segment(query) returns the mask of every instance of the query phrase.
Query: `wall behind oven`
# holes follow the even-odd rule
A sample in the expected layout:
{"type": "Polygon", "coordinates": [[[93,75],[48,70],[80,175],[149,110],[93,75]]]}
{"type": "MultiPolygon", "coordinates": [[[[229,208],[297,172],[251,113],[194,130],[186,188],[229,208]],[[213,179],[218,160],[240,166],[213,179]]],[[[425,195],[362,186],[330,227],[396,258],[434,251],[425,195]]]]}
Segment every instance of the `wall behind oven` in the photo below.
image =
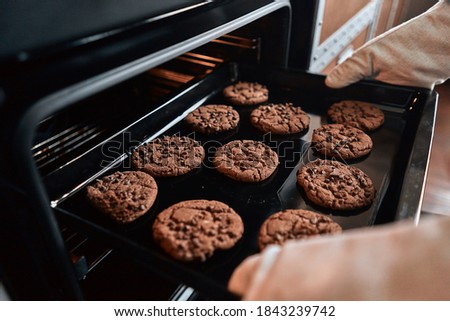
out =
{"type": "Polygon", "coordinates": [[[371,39],[425,11],[438,1],[434,0],[349,0],[344,2],[337,0],[321,0],[309,1],[291,0],[293,9],[293,21],[291,47],[291,53],[289,61],[291,67],[303,69],[316,73],[326,74],[335,66],[347,58],[357,49],[371,39]],[[308,45],[308,50],[304,51],[304,45],[308,45]]]}

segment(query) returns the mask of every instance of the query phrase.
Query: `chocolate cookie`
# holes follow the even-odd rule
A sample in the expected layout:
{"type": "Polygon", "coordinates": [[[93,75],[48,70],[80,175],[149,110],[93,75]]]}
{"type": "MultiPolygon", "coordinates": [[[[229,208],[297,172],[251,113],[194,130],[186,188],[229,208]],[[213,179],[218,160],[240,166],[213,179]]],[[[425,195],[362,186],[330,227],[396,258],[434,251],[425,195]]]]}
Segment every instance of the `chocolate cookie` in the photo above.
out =
{"type": "Polygon", "coordinates": [[[358,158],[366,155],[371,152],[373,145],[371,138],[361,130],[351,126],[342,124],[328,124],[314,130],[312,137],[312,146],[316,151],[326,157],[331,157],[340,158],[346,160],[358,158]]]}
{"type": "Polygon", "coordinates": [[[371,179],[361,170],[355,167],[346,165],[338,161],[324,160],[318,159],[303,166],[299,171],[297,175],[297,183],[304,189],[308,199],[317,205],[336,210],[351,210],[363,208],[371,204],[375,196],[375,190],[371,179]]]}
{"type": "Polygon", "coordinates": [[[157,185],[152,176],[143,172],[135,171],[129,171],[125,172],[116,172],[108,176],[96,180],[95,183],[87,187],[87,196],[91,203],[99,210],[113,219],[118,223],[128,223],[145,214],[153,205],[157,195],[158,190],[157,185]]]}
{"type": "Polygon", "coordinates": [[[205,155],[204,150],[200,143],[188,137],[182,136],[165,136],[142,145],[134,150],[131,157],[131,163],[134,169],[140,170],[148,173],[156,177],[162,177],[177,176],[185,174],[194,169],[200,167],[205,155]]]}
{"type": "Polygon", "coordinates": [[[274,244],[281,245],[288,240],[293,239],[304,239],[318,236],[322,234],[334,234],[341,233],[342,229],[340,225],[335,222],[328,216],[302,209],[289,209],[275,213],[265,220],[260,229],[258,240],[260,250],[263,250],[267,245],[274,244]]]}
{"type": "Polygon", "coordinates": [[[271,104],[260,106],[251,112],[250,119],[252,125],[265,133],[270,132],[276,134],[292,134],[301,132],[308,128],[310,123],[310,117],[299,107],[294,106],[291,102],[284,104],[271,104]]]}
{"type": "Polygon", "coordinates": [[[253,105],[266,102],[268,99],[268,90],[265,86],[255,82],[244,82],[240,81],[232,85],[228,86],[223,90],[223,94],[226,100],[231,103],[237,105],[253,105]]]}
{"type": "Polygon", "coordinates": [[[334,123],[346,124],[365,131],[371,131],[381,126],[384,122],[384,114],[382,110],[371,104],[365,102],[348,100],[344,100],[333,104],[328,110],[328,118],[334,123]]]}
{"type": "Polygon", "coordinates": [[[221,132],[230,130],[236,128],[239,122],[239,113],[230,106],[224,105],[206,105],[200,107],[188,114],[188,115],[185,119],[186,124],[196,131],[205,134],[213,134],[221,132]]]}
{"type": "Polygon", "coordinates": [[[246,182],[258,182],[267,179],[275,170],[279,163],[277,154],[269,148],[270,147],[261,142],[250,140],[235,140],[224,145],[217,149],[213,162],[214,167],[220,172],[229,177],[235,180],[246,182]]]}
{"type": "Polygon", "coordinates": [[[188,200],[173,205],[161,212],[157,217],[153,225],[153,235],[154,239],[161,247],[166,252],[174,258],[183,261],[192,261],[196,260],[205,261],[208,257],[212,256],[216,249],[222,250],[232,248],[243,234],[244,228],[243,223],[239,215],[231,208],[227,205],[219,201],[201,200],[188,200]]]}

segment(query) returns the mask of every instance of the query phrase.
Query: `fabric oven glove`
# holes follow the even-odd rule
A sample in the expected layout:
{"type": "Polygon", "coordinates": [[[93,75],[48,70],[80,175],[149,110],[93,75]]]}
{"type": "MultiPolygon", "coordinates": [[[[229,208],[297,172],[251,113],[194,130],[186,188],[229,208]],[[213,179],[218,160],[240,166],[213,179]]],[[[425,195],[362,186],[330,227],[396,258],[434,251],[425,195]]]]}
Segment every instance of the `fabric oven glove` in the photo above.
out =
{"type": "Polygon", "coordinates": [[[373,39],[354,52],[352,56],[331,70],[325,81],[326,85],[333,88],[341,88],[364,78],[374,79],[391,84],[420,87],[433,89],[434,85],[442,83],[450,77],[450,0],[441,1],[424,13],[384,33],[373,39]]]}
{"type": "Polygon", "coordinates": [[[306,240],[288,241],[282,246],[269,246],[262,253],[251,256],[242,262],[235,270],[229,282],[229,290],[241,296],[243,300],[420,300],[450,300],[450,217],[426,218],[416,227],[410,220],[377,227],[348,230],[339,235],[322,236],[306,240]]]}

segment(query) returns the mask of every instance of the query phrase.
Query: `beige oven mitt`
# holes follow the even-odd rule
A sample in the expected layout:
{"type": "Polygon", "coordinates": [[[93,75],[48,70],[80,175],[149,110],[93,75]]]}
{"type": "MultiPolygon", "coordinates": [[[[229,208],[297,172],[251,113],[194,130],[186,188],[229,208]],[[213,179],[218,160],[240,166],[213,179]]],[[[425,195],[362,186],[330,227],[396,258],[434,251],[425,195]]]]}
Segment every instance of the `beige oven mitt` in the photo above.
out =
{"type": "Polygon", "coordinates": [[[249,257],[236,268],[229,282],[229,289],[246,300],[402,300],[450,300],[450,217],[426,218],[416,227],[410,220],[377,227],[349,230],[337,236],[324,236],[306,240],[290,241],[281,246],[269,246],[264,252],[249,257]]]}
{"type": "Polygon", "coordinates": [[[400,25],[373,39],[354,52],[352,56],[330,71],[325,81],[326,85],[333,88],[341,88],[364,78],[374,79],[388,83],[400,85],[423,87],[432,89],[434,85],[442,83],[450,77],[450,0],[440,1],[426,12],[400,25]]]}

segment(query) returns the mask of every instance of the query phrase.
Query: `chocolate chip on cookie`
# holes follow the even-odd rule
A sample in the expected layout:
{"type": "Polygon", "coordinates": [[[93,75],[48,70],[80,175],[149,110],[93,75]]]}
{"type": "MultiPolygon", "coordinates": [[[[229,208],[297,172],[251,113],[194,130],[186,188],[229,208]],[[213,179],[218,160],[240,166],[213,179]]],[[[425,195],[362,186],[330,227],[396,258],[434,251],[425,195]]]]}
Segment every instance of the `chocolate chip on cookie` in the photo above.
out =
{"type": "Polygon", "coordinates": [[[157,185],[152,176],[143,172],[135,171],[129,171],[125,172],[116,172],[110,175],[97,180],[95,183],[87,187],[87,196],[90,202],[99,210],[114,220],[118,223],[128,223],[145,214],[153,205],[157,195],[158,190],[157,185]]]}
{"type": "Polygon", "coordinates": [[[200,167],[204,158],[205,154],[204,150],[200,143],[186,136],[165,136],[142,145],[134,150],[131,157],[131,163],[134,169],[140,170],[148,173],[156,177],[166,177],[183,175],[196,168],[200,167]]]}
{"type": "Polygon", "coordinates": [[[311,142],[314,150],[326,157],[332,158],[332,157],[345,160],[355,159],[366,155],[371,152],[373,145],[372,139],[361,130],[351,126],[342,124],[328,124],[316,129],[314,129],[311,142]]]}
{"type": "Polygon", "coordinates": [[[268,95],[269,93],[267,87],[261,84],[254,82],[244,82],[240,81],[232,85],[226,87],[223,91],[223,95],[227,101],[233,104],[238,105],[253,105],[266,102],[268,99],[268,95]]]}
{"type": "Polygon", "coordinates": [[[214,167],[223,174],[235,180],[246,182],[258,182],[267,179],[275,170],[279,163],[278,156],[270,147],[259,141],[247,140],[235,140],[224,145],[217,149],[213,162],[214,167]]]}
{"type": "Polygon", "coordinates": [[[324,160],[318,159],[302,166],[297,175],[297,182],[304,190],[308,199],[314,203],[320,206],[336,210],[353,210],[363,208],[371,204],[375,196],[375,189],[371,179],[361,170],[355,167],[346,165],[338,161],[324,160]]]}
{"type": "Polygon", "coordinates": [[[295,239],[304,239],[318,236],[324,234],[336,234],[341,233],[342,229],[340,225],[333,221],[331,217],[310,211],[301,209],[289,209],[275,213],[265,220],[260,229],[258,240],[260,250],[271,244],[276,244],[281,245],[288,240],[295,239]]]}
{"type": "Polygon", "coordinates": [[[188,200],[173,205],[161,212],[157,217],[153,225],[153,238],[161,247],[166,252],[175,259],[183,261],[192,261],[197,260],[204,261],[209,257],[211,257],[216,250],[223,250],[232,248],[243,235],[244,229],[242,220],[238,214],[231,208],[222,202],[209,200],[188,200]]]}
{"type": "Polygon", "coordinates": [[[329,108],[327,113],[330,120],[334,123],[346,124],[365,131],[372,131],[378,128],[384,123],[384,114],[382,110],[371,104],[365,102],[349,100],[345,100],[333,104],[329,108]]]}
{"type": "Polygon", "coordinates": [[[284,104],[271,104],[260,106],[251,112],[250,119],[252,125],[265,133],[270,132],[276,134],[292,134],[301,132],[308,128],[310,123],[310,117],[299,107],[294,106],[291,102],[284,104]]]}
{"type": "Polygon", "coordinates": [[[186,124],[194,130],[204,134],[214,134],[230,130],[236,128],[239,122],[239,113],[230,106],[224,105],[204,105],[188,114],[188,115],[185,119],[186,124]]]}

